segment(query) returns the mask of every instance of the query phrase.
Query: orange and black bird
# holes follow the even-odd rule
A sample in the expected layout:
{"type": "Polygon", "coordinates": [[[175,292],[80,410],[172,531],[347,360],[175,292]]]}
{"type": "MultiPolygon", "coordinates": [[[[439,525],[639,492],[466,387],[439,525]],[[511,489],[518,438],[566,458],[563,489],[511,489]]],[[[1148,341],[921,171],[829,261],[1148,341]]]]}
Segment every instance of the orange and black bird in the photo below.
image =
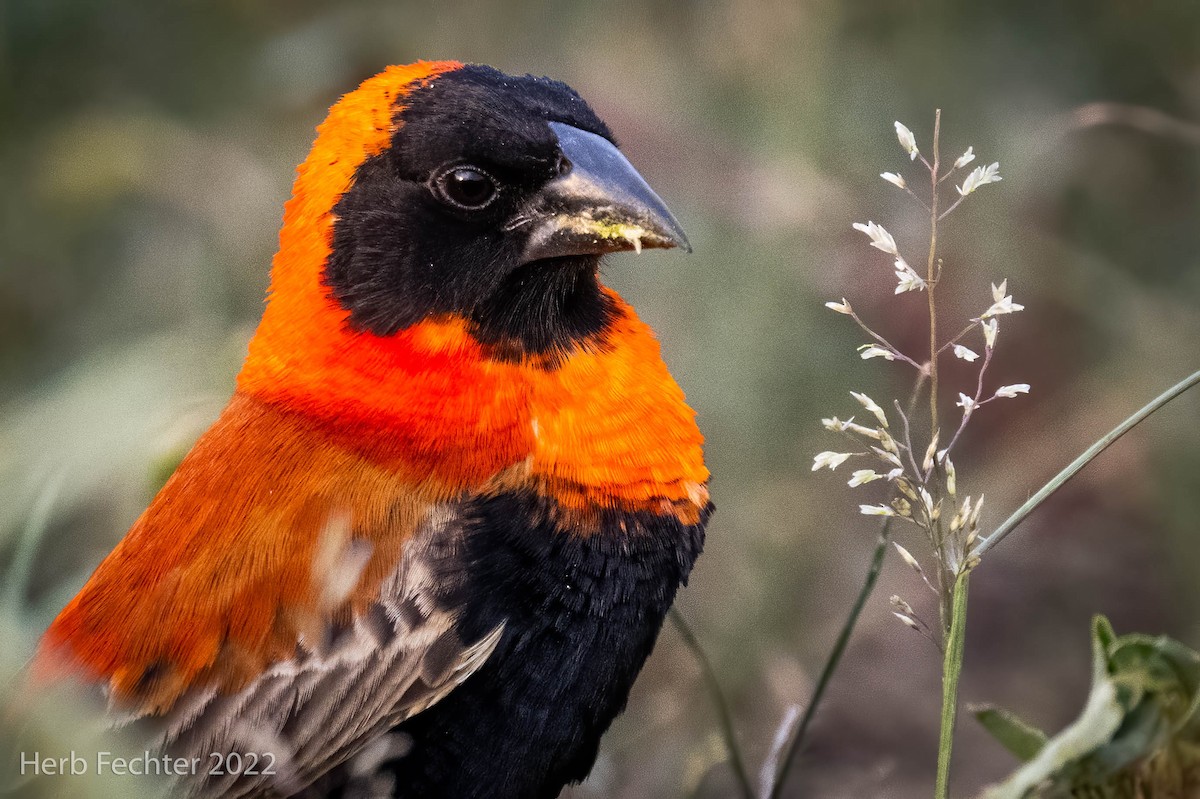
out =
{"type": "Polygon", "coordinates": [[[710,505],[700,431],[650,329],[598,275],[602,257],[609,252],[690,246],[675,218],[619,150],[611,132],[579,95],[561,82],[450,61],[388,68],[339,100],[321,125],[286,207],[266,305],[231,400],[134,525],[47,630],[32,669],[41,683],[71,675],[103,689],[113,706],[173,754],[200,758],[201,769],[178,786],[188,796],[392,796],[413,798],[551,797],[588,775],[603,734],[621,708],[701,547],[710,505]],[[237,753],[222,776],[207,773],[213,754],[237,753]]]}

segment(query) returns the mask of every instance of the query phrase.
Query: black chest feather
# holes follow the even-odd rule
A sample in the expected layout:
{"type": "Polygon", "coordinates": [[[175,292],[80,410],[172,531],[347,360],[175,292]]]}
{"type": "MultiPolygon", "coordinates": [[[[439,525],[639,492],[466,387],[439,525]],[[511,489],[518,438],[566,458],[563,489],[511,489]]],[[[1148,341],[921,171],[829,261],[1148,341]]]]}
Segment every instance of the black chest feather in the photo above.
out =
{"type": "MultiPolygon", "coordinates": [[[[685,583],[703,542],[703,523],[689,527],[668,516],[605,512],[598,530],[585,537],[559,529],[543,500],[532,494],[510,494],[479,501],[470,509],[464,535],[443,567],[462,570],[439,601],[460,609],[459,625],[463,640],[475,641],[503,622],[501,642],[482,668],[440,702],[396,728],[412,746],[406,756],[383,763],[380,776],[404,799],[536,799],[556,797],[566,783],[583,780],[594,762],[601,736],[625,704],[628,692],[650,651],[679,586],[685,583]]],[[[339,795],[331,778],[324,787],[339,795]]]]}

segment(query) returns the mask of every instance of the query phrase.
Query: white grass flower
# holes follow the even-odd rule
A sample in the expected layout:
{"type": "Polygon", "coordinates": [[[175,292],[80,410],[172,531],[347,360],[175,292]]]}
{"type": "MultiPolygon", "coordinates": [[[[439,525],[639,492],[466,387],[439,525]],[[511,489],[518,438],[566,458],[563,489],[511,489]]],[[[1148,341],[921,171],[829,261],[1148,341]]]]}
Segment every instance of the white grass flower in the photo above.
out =
{"type": "Polygon", "coordinates": [[[855,470],[847,484],[851,487],[856,487],[884,477],[871,469],[855,470]]]}
{"type": "Polygon", "coordinates": [[[856,434],[869,438],[882,441],[884,433],[881,429],[873,428],[868,428],[864,426],[856,424],[848,424],[846,429],[856,434]]]}
{"type": "Polygon", "coordinates": [[[832,471],[851,457],[854,453],[840,453],[829,451],[824,451],[815,456],[812,471],[816,471],[822,468],[828,468],[832,471]]]}
{"type": "Polygon", "coordinates": [[[897,273],[898,283],[894,293],[898,294],[916,290],[923,290],[927,287],[925,281],[918,275],[914,272],[910,271],[908,273],[897,273]]]}
{"type": "Polygon", "coordinates": [[[914,135],[911,130],[897,120],[894,125],[898,141],[909,156],[911,160],[915,160],[919,153],[914,135]]]}
{"type": "Polygon", "coordinates": [[[969,517],[968,528],[973,529],[977,528],[979,519],[984,501],[984,497],[982,494],[977,501],[969,517]]]}
{"type": "Polygon", "coordinates": [[[860,506],[860,512],[864,515],[887,516],[897,516],[896,511],[890,507],[885,505],[868,505],[864,504],[860,506]]]}
{"type": "Polygon", "coordinates": [[[957,187],[958,193],[964,197],[984,185],[1002,180],[998,173],[999,165],[997,161],[985,167],[981,166],[977,167],[970,172],[962,185],[957,187]]]}
{"type": "Polygon", "coordinates": [[[858,348],[860,355],[863,360],[879,357],[885,358],[886,360],[893,361],[897,358],[892,351],[874,344],[865,344],[858,348]]]}
{"type": "Polygon", "coordinates": [[[849,432],[876,440],[882,440],[883,433],[878,429],[870,428],[854,423],[854,416],[847,420],[840,420],[836,416],[828,418],[824,418],[820,421],[825,430],[833,432],[849,432]]]}
{"type": "Polygon", "coordinates": [[[971,397],[961,392],[959,394],[959,400],[956,404],[957,406],[962,408],[964,416],[968,416],[977,406],[976,401],[971,397]]]}
{"type": "Polygon", "coordinates": [[[998,330],[998,320],[991,318],[982,322],[982,326],[984,334],[986,347],[990,350],[994,348],[998,330]]]}
{"type": "Polygon", "coordinates": [[[868,396],[862,393],[851,391],[851,395],[855,399],[868,411],[873,414],[884,428],[889,427],[888,420],[882,408],[872,399],[868,396]]]}
{"type": "Polygon", "coordinates": [[[896,480],[902,476],[904,472],[903,468],[897,467],[888,472],[885,477],[888,481],[892,481],[896,480]]]}
{"type": "Polygon", "coordinates": [[[878,440],[882,439],[882,432],[878,429],[870,428],[854,423],[854,417],[843,421],[836,417],[826,418],[821,420],[822,426],[827,430],[833,432],[849,432],[873,439],[878,440]]]}
{"type": "Polygon", "coordinates": [[[906,564],[920,574],[924,571],[915,557],[904,547],[897,542],[893,542],[893,545],[906,564]]]}
{"type": "Polygon", "coordinates": [[[958,358],[970,362],[976,361],[980,356],[975,352],[969,348],[960,344],[956,344],[953,348],[953,354],[958,358]]]}
{"type": "Polygon", "coordinates": [[[917,489],[927,515],[933,518],[934,512],[934,502],[931,495],[926,488],[922,487],[917,489]]]}
{"type": "Polygon", "coordinates": [[[1007,281],[1005,278],[999,286],[992,284],[993,305],[981,315],[980,319],[987,319],[999,315],[1017,312],[1023,310],[1024,306],[1014,302],[1012,296],[1007,294],[1007,281]]]}
{"type": "Polygon", "coordinates": [[[926,289],[927,285],[924,279],[903,260],[905,259],[898,257],[894,263],[894,267],[898,284],[895,290],[895,294],[916,290],[922,290],[926,289]]]}
{"type": "Polygon", "coordinates": [[[1021,383],[1003,386],[996,390],[994,397],[1007,398],[1013,398],[1020,394],[1028,394],[1031,388],[1030,384],[1021,383]]]}
{"type": "Polygon", "coordinates": [[[920,627],[916,621],[901,612],[892,611],[893,615],[904,624],[913,630],[920,631],[920,627]]]}
{"type": "Polygon", "coordinates": [[[973,146],[970,146],[954,163],[954,168],[958,169],[963,167],[975,160],[976,156],[973,152],[973,146]]]}
{"type": "Polygon", "coordinates": [[[951,497],[956,496],[956,470],[954,464],[947,456],[943,458],[946,477],[946,484],[947,490],[951,497]]]}
{"type": "Polygon", "coordinates": [[[882,460],[894,467],[902,468],[903,465],[898,455],[892,452],[876,447],[871,447],[872,451],[876,453],[882,460]]]}
{"type": "Polygon", "coordinates": [[[971,512],[972,498],[968,495],[963,502],[961,507],[956,513],[951,521],[950,526],[951,532],[957,532],[968,522],[971,512]]]}
{"type": "Polygon", "coordinates": [[[900,174],[889,172],[881,173],[880,177],[898,187],[902,189],[906,188],[906,183],[904,178],[900,174]]]}
{"type": "Polygon", "coordinates": [[[1001,301],[994,304],[985,312],[982,318],[989,318],[999,315],[1012,313],[1020,311],[1024,309],[1023,305],[1013,302],[1012,297],[1008,296],[1001,301]]]}
{"type": "Polygon", "coordinates": [[[871,240],[872,246],[894,256],[898,256],[897,246],[893,237],[887,230],[871,221],[867,223],[853,223],[852,227],[868,236],[871,240]]]}
{"type": "Polygon", "coordinates": [[[932,469],[936,452],[938,447],[940,431],[935,431],[931,441],[928,446],[922,462],[922,467],[924,471],[928,472],[932,469]]]}
{"type": "Polygon", "coordinates": [[[852,315],[853,311],[850,305],[846,299],[842,298],[841,302],[830,301],[825,303],[825,307],[842,314],[852,315]]]}

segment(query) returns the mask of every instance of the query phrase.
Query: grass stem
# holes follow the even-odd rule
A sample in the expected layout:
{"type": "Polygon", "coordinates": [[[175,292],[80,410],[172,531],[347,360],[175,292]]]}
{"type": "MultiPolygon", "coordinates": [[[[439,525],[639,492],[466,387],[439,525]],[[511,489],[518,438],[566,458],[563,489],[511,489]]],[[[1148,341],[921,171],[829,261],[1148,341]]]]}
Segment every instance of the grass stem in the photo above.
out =
{"type": "Polygon", "coordinates": [[[926,286],[929,315],[929,331],[930,353],[929,373],[931,388],[930,394],[931,436],[938,428],[938,363],[937,320],[935,294],[937,281],[935,272],[939,215],[938,214],[938,190],[940,162],[940,129],[941,109],[936,109],[933,139],[933,162],[930,166],[931,181],[930,218],[930,241],[928,253],[926,276],[926,286]]]}
{"type": "Polygon", "coordinates": [[[873,591],[882,567],[891,538],[891,518],[886,518],[881,526],[877,542],[865,580],[830,652],[824,664],[810,699],[791,739],[780,761],[780,766],[768,799],[779,799],[784,785],[809,728],[833,675],[837,670],[846,647],[867,600],[873,591]]]}
{"type": "Polygon", "coordinates": [[[1200,383],[1200,370],[1177,383],[1141,408],[1092,445],[1034,494],[989,535],[981,539],[971,554],[975,556],[981,556],[1001,541],[1039,506],[1102,452],[1144,420],[1184,392],[1200,383]]]}
{"type": "Polygon", "coordinates": [[[967,603],[969,583],[969,570],[964,569],[957,577],[954,584],[949,636],[946,641],[943,665],[943,692],[937,774],[935,788],[935,799],[948,799],[950,768],[958,701],[958,687],[963,664],[967,603]]]}
{"type": "Polygon", "coordinates": [[[755,799],[755,795],[733,724],[732,715],[729,704],[716,673],[706,653],[682,614],[676,607],[672,607],[668,614],[685,644],[692,653],[700,667],[701,673],[717,713],[719,726],[727,751],[732,769],[743,799],[755,799]]]}

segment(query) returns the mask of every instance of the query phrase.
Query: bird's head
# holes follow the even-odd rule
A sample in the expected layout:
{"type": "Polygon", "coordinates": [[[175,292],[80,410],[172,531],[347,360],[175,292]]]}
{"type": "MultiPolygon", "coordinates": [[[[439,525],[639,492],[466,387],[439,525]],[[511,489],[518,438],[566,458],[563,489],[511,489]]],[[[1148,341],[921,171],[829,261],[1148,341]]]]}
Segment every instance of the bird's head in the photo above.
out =
{"type": "Polygon", "coordinates": [[[260,335],[299,325],[327,338],[330,326],[368,337],[392,337],[424,322],[455,322],[491,356],[500,359],[551,358],[601,341],[614,313],[613,298],[600,285],[597,273],[600,257],[613,251],[690,246],[677,220],[616,146],[609,130],[580,96],[563,83],[533,76],[513,77],[488,67],[441,62],[392,68],[369,80],[334,106],[298,176],[274,266],[271,302],[260,335]]]}

